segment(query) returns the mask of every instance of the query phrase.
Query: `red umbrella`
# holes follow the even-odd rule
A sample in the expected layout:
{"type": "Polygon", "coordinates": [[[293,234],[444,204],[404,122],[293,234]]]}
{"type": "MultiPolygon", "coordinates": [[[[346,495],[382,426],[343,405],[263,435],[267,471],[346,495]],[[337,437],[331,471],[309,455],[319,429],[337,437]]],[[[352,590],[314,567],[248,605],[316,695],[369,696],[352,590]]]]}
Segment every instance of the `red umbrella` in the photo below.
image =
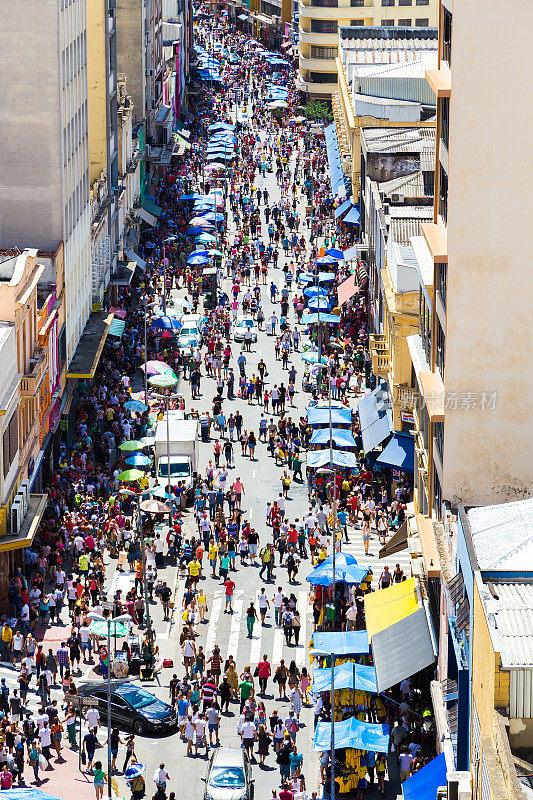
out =
{"type": "Polygon", "coordinates": [[[169,506],[155,499],[148,499],[140,502],[140,510],[146,513],[163,514],[169,514],[171,510],[169,506]]]}
{"type": "Polygon", "coordinates": [[[161,334],[161,338],[170,339],[172,338],[172,334],[170,331],[166,330],[161,334]]]}

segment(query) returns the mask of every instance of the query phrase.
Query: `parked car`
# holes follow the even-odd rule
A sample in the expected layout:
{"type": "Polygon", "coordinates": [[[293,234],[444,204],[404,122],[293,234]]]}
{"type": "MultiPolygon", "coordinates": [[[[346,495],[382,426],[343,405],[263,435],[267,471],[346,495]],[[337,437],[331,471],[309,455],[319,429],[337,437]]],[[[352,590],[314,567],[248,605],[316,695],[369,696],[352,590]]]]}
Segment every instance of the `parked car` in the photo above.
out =
{"type": "Polygon", "coordinates": [[[250,763],[246,752],[240,748],[232,748],[222,747],[214,750],[209,763],[207,775],[204,779],[206,786],[204,793],[204,800],[253,800],[254,794],[254,782],[250,763]]]}
{"type": "MultiPolygon", "coordinates": [[[[111,684],[111,723],[119,727],[132,727],[136,734],[141,735],[147,732],[158,732],[175,728],[177,723],[177,714],[173,708],[140,685],[130,682],[122,682],[114,680],[111,684]]],[[[102,720],[107,720],[107,688],[105,684],[87,684],[78,688],[78,694],[83,697],[89,697],[94,699],[102,720]]]]}
{"type": "Polygon", "coordinates": [[[238,315],[234,325],[234,339],[236,342],[240,341],[244,341],[246,328],[247,329],[251,330],[253,342],[257,342],[258,334],[258,329],[253,318],[246,315],[238,315]]]}

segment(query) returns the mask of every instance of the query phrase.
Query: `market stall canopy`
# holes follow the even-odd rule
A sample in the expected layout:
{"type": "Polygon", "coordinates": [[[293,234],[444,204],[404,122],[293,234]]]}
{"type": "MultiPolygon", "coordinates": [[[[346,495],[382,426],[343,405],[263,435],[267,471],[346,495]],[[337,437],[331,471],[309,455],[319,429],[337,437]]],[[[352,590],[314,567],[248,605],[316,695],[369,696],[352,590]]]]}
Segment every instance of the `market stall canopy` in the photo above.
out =
{"type": "Polygon", "coordinates": [[[363,443],[363,449],[366,454],[389,437],[393,429],[392,411],[386,382],[382,381],[374,390],[360,400],[357,407],[357,412],[359,416],[363,443]]]}
{"type": "MultiPolygon", "coordinates": [[[[352,716],[348,719],[334,723],[335,749],[350,748],[360,749],[380,753],[389,753],[389,725],[362,722],[352,716]]],[[[329,751],[331,745],[331,722],[319,722],[316,727],[313,743],[313,750],[329,751]]]]}
{"type": "Polygon", "coordinates": [[[334,211],[334,218],[339,219],[342,215],[346,213],[351,209],[352,205],[352,199],[350,198],[341,203],[334,211]]]}
{"type": "MultiPolygon", "coordinates": [[[[110,636],[124,637],[128,635],[129,627],[127,624],[111,621],[110,628],[110,636]]],[[[92,621],[89,627],[89,632],[99,636],[107,636],[108,630],[108,624],[104,621],[92,621]]]]}
{"type": "Polygon", "coordinates": [[[356,206],[353,206],[351,210],[346,215],[342,220],[343,224],[356,225],[360,225],[360,212],[356,206]]]}
{"type": "Polygon", "coordinates": [[[364,604],[368,639],[371,644],[377,677],[378,690],[382,692],[404,679],[413,675],[433,663],[436,657],[436,647],[427,610],[418,593],[414,577],[393,586],[365,595],[364,604]]]}
{"type": "Polygon", "coordinates": [[[350,452],[341,451],[334,449],[330,454],[329,450],[316,451],[307,453],[307,466],[313,468],[318,468],[330,464],[330,460],[336,466],[343,468],[355,468],[357,464],[357,460],[355,454],[350,452]]]}
{"type": "MultiPolygon", "coordinates": [[[[306,409],[308,422],[311,425],[329,423],[330,419],[330,410],[326,407],[309,407],[306,409]]],[[[336,407],[331,409],[331,419],[332,425],[347,424],[351,424],[352,420],[352,409],[348,407],[341,408],[336,407]]]]}
{"type": "MultiPolygon", "coordinates": [[[[335,583],[359,584],[363,582],[369,570],[368,566],[362,566],[355,564],[346,564],[335,567],[335,583]]],[[[332,565],[324,562],[320,564],[307,576],[306,581],[312,585],[330,586],[333,582],[333,572],[332,565]]]]}
{"type": "Polygon", "coordinates": [[[353,296],[360,290],[355,284],[356,280],[356,274],[353,273],[337,287],[338,304],[341,306],[347,302],[353,296]]]}
{"type": "Polygon", "coordinates": [[[415,773],[402,784],[402,791],[404,800],[436,800],[438,787],[447,786],[447,773],[446,758],[444,753],[440,753],[439,755],[415,773]]]}
{"type": "Polygon", "coordinates": [[[414,474],[414,460],[415,456],[414,449],[414,436],[410,433],[395,432],[393,436],[376,460],[376,464],[414,474]]]}
{"type": "Polygon", "coordinates": [[[302,315],[302,324],[307,325],[320,323],[337,324],[341,322],[340,316],[335,314],[325,313],[308,313],[302,315]]]}
{"type": "Polygon", "coordinates": [[[366,629],[361,631],[337,632],[317,632],[313,633],[313,647],[318,650],[338,656],[343,656],[365,654],[369,652],[369,647],[366,629]]]}
{"type": "Polygon", "coordinates": [[[304,296],[311,298],[319,296],[327,297],[329,293],[327,289],[321,287],[313,286],[309,286],[304,291],[304,296]]]}
{"type": "MultiPolygon", "coordinates": [[[[373,666],[362,665],[354,662],[347,662],[334,667],[334,675],[333,686],[335,690],[346,689],[353,689],[373,693],[377,693],[376,671],[373,666]]],[[[313,673],[313,677],[312,692],[330,691],[331,687],[331,668],[314,668],[313,673]]]]}
{"type": "Polygon", "coordinates": [[[329,428],[314,429],[310,442],[312,444],[329,444],[330,439],[340,446],[355,447],[356,443],[351,430],[336,428],[332,428],[331,435],[329,428]]]}
{"type": "Polygon", "coordinates": [[[310,298],[308,305],[311,310],[316,310],[318,309],[327,311],[331,311],[331,306],[328,300],[324,297],[316,297],[311,299],[310,298]]]}

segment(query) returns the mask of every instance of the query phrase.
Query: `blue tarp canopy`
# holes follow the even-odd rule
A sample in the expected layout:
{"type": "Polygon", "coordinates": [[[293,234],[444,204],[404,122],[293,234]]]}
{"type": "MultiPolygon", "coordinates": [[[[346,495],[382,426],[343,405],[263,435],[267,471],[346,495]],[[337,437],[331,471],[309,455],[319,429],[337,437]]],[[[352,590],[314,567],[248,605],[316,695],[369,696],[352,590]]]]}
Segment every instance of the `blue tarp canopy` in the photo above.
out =
{"type": "Polygon", "coordinates": [[[307,466],[313,468],[318,468],[325,465],[329,465],[332,460],[333,464],[342,468],[355,468],[357,462],[355,454],[350,452],[341,451],[334,449],[331,454],[331,460],[329,449],[327,450],[307,452],[307,466]]]}
{"type": "Polygon", "coordinates": [[[306,325],[318,323],[340,323],[340,316],[334,314],[324,313],[320,313],[320,316],[316,313],[308,313],[302,315],[302,324],[306,325]]]}
{"type": "Polygon", "coordinates": [[[346,200],[340,205],[335,209],[334,214],[336,220],[349,210],[352,206],[352,197],[351,199],[346,200]]]}
{"type": "Polygon", "coordinates": [[[308,286],[304,291],[304,295],[309,298],[313,297],[317,297],[319,295],[323,297],[328,297],[329,293],[327,289],[321,287],[313,286],[308,286]]]}
{"type": "Polygon", "coordinates": [[[359,401],[357,409],[360,421],[363,447],[365,454],[384,441],[392,433],[392,412],[386,382],[381,382],[374,390],[359,401]]]}
{"type": "Polygon", "coordinates": [[[332,307],[326,297],[320,296],[322,297],[314,297],[308,300],[308,305],[311,310],[317,311],[318,309],[328,311],[330,311],[332,307]]]}
{"type": "Polygon", "coordinates": [[[326,272],[319,272],[318,277],[318,283],[334,281],[335,277],[336,277],[334,273],[326,272]]]}
{"type": "MultiPolygon", "coordinates": [[[[359,749],[381,753],[388,753],[389,747],[389,726],[380,724],[362,722],[352,716],[349,719],[334,723],[335,749],[350,748],[359,749]]],[[[331,745],[331,722],[319,722],[315,731],[313,749],[329,751],[331,745]]]]}
{"type": "Polygon", "coordinates": [[[404,800],[435,800],[437,793],[437,789],[441,786],[446,786],[447,769],[446,766],[445,754],[441,753],[402,784],[402,791],[404,800]]]}
{"type": "Polygon", "coordinates": [[[342,220],[344,224],[356,225],[360,224],[360,211],[354,206],[349,212],[342,220]]]}
{"type": "MultiPolygon", "coordinates": [[[[329,408],[320,407],[320,408],[310,407],[306,409],[308,422],[311,425],[329,423],[330,415],[329,408]]],[[[331,410],[331,419],[333,425],[344,424],[351,424],[352,418],[352,409],[348,407],[344,408],[334,407],[331,410]]]]}
{"type": "MultiPolygon", "coordinates": [[[[336,565],[335,570],[335,583],[359,584],[364,580],[369,570],[369,566],[361,566],[356,564],[336,565]]],[[[333,581],[333,573],[332,564],[328,564],[324,562],[320,564],[307,576],[306,581],[313,585],[330,586],[333,581]]]]}
{"type": "MultiPolygon", "coordinates": [[[[331,431],[331,437],[336,444],[348,447],[355,447],[356,443],[351,430],[333,427],[331,431]]],[[[330,428],[314,429],[310,442],[312,444],[328,444],[330,440],[330,428]]]]}
{"type": "MultiPolygon", "coordinates": [[[[375,667],[358,664],[354,662],[347,662],[334,667],[334,679],[333,684],[335,690],[346,689],[354,689],[373,693],[377,693],[377,683],[375,667]]],[[[316,667],[313,671],[313,677],[312,692],[330,691],[331,687],[331,668],[320,669],[316,667]]]]}
{"type": "Polygon", "coordinates": [[[6,790],[2,790],[2,798],[6,798],[6,800],[58,800],[55,796],[33,788],[13,788],[6,790]]]}
{"type": "Polygon", "coordinates": [[[360,631],[338,632],[317,632],[313,633],[313,647],[318,650],[337,656],[343,656],[363,654],[367,654],[369,650],[368,637],[365,629],[360,631]]]}
{"type": "Polygon", "coordinates": [[[338,193],[341,188],[345,190],[345,177],[341,166],[340,153],[335,124],[333,123],[324,129],[326,150],[330,175],[331,188],[334,195],[338,193]]]}
{"type": "Polygon", "coordinates": [[[414,473],[414,437],[409,433],[395,432],[393,436],[376,460],[377,464],[410,473],[414,473]]]}

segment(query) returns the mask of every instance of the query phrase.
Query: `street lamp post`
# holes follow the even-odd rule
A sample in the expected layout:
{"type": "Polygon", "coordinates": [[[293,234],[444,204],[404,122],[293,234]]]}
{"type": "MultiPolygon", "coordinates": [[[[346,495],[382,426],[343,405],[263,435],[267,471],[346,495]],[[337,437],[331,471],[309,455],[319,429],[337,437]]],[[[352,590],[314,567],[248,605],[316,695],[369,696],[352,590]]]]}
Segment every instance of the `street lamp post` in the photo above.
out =
{"type": "Polygon", "coordinates": [[[163,278],[164,282],[163,291],[163,312],[166,316],[167,308],[167,299],[166,276],[166,266],[165,261],[167,260],[166,256],[167,250],[167,243],[171,243],[178,240],[175,235],[171,235],[164,240],[164,246],[163,269],[163,278]]]}
{"type": "Polygon", "coordinates": [[[112,797],[112,764],[111,741],[111,705],[110,701],[111,691],[110,675],[111,661],[111,623],[117,624],[130,622],[132,618],[128,613],[115,618],[105,617],[95,612],[88,612],[87,617],[93,621],[107,622],[107,650],[108,656],[107,679],[107,775],[108,800],[112,797]]]}
{"type": "Polygon", "coordinates": [[[151,645],[153,639],[152,624],[149,604],[147,584],[146,563],[146,550],[145,546],[144,533],[141,516],[141,498],[138,494],[127,489],[121,489],[120,493],[134,498],[137,503],[137,509],[138,513],[137,520],[137,528],[140,540],[142,569],[143,575],[143,594],[145,609],[145,614],[148,637],[151,645]]]}
{"type": "MultiPolygon", "coordinates": [[[[158,303],[148,303],[146,298],[144,295],[141,302],[144,312],[144,357],[145,365],[148,360],[147,343],[147,315],[148,309],[152,308],[158,303]]],[[[145,367],[144,376],[144,402],[147,406],[148,386],[148,374],[145,367]]]]}
{"type": "Polygon", "coordinates": [[[335,654],[326,652],[319,649],[311,649],[310,655],[315,656],[330,657],[330,667],[331,677],[330,696],[331,718],[330,754],[331,769],[330,770],[330,796],[331,800],[335,800],[336,793],[335,780],[335,732],[334,728],[335,718],[334,707],[335,703],[334,692],[335,668],[335,654]]]}

